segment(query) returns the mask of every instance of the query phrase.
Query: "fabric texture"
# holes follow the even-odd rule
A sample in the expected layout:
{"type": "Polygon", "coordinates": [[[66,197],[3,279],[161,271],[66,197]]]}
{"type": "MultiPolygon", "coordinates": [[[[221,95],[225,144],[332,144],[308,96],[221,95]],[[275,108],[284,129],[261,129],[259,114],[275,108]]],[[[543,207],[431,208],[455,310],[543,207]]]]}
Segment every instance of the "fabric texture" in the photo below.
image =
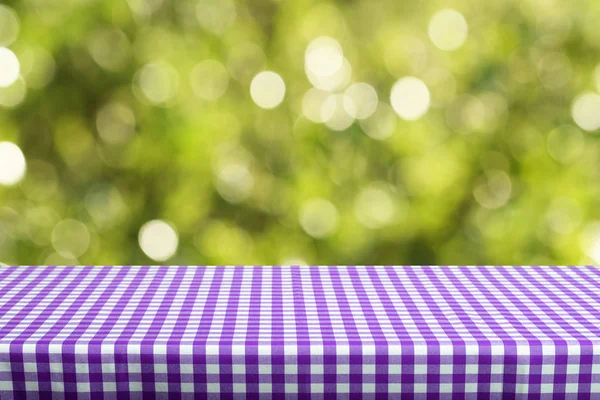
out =
{"type": "Polygon", "coordinates": [[[392,393],[405,398],[565,398],[600,399],[600,267],[339,266],[303,267],[149,267],[100,267],[0,267],[0,399],[41,398],[94,399],[141,398],[389,398],[392,393]]]}

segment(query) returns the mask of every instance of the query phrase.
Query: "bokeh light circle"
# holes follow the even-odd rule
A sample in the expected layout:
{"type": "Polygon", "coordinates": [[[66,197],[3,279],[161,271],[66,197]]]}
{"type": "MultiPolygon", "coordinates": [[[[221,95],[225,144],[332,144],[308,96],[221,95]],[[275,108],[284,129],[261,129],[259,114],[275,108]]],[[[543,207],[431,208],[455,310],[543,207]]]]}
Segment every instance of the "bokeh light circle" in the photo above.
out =
{"type": "Polygon", "coordinates": [[[330,96],[329,92],[316,88],[310,88],[304,95],[302,101],[302,112],[305,117],[311,121],[317,123],[323,123],[328,119],[327,114],[324,110],[324,108],[330,96]]]}
{"type": "Polygon", "coordinates": [[[167,222],[160,220],[151,220],[143,225],[140,229],[138,239],[140,247],[147,256],[153,260],[158,261],[164,261],[172,257],[177,251],[179,240],[176,230],[167,222]]]}
{"type": "Polygon", "coordinates": [[[322,111],[322,116],[327,127],[335,131],[343,131],[349,128],[355,121],[354,117],[347,112],[344,106],[344,96],[341,94],[330,94],[323,106],[322,111]]]}
{"type": "Polygon", "coordinates": [[[235,22],[236,16],[236,10],[234,2],[231,0],[199,0],[196,7],[196,16],[201,27],[206,30],[216,35],[221,35],[235,22]]]}
{"type": "Polygon", "coordinates": [[[434,14],[429,23],[428,30],[429,37],[435,46],[442,50],[447,51],[456,50],[464,44],[468,35],[468,25],[463,15],[458,11],[451,9],[443,9],[434,14]]]}
{"type": "Polygon", "coordinates": [[[597,263],[600,263],[600,221],[596,220],[590,222],[584,226],[581,232],[580,237],[580,246],[584,253],[597,263]]]}
{"type": "Polygon", "coordinates": [[[558,52],[552,52],[547,54],[546,54],[541,58],[537,64],[538,76],[542,85],[549,89],[558,89],[563,87],[570,81],[572,74],[572,67],[570,59],[565,54],[558,52]]]}
{"type": "Polygon", "coordinates": [[[126,66],[131,54],[131,45],[127,36],[121,30],[115,29],[104,29],[94,33],[88,41],[87,45],[89,53],[97,64],[103,68],[110,71],[116,71],[126,66]]]}
{"type": "Polygon", "coordinates": [[[329,77],[335,74],[342,66],[344,60],[343,51],[338,41],[330,37],[322,36],[313,40],[307,47],[305,53],[305,63],[308,70],[319,77],[329,77]]]}
{"type": "Polygon", "coordinates": [[[375,112],[378,104],[378,96],[376,90],[370,84],[359,82],[348,87],[344,93],[343,102],[344,108],[347,113],[354,118],[361,120],[368,118],[375,112]]]}
{"type": "Polygon", "coordinates": [[[250,93],[253,101],[260,107],[266,109],[272,109],[278,106],[284,99],[286,90],[285,84],[281,76],[274,72],[270,71],[263,71],[256,75],[253,79],[250,86],[250,93]]]}
{"type": "Polygon", "coordinates": [[[216,189],[223,199],[231,203],[239,203],[247,199],[252,193],[254,186],[254,180],[247,164],[239,161],[237,162],[232,162],[221,166],[217,173],[216,189]]]}
{"type": "Polygon", "coordinates": [[[318,75],[306,68],[306,74],[310,83],[316,88],[331,92],[335,92],[343,90],[347,87],[351,80],[352,76],[352,68],[348,60],[344,58],[341,67],[330,76],[326,76],[318,75]]]}
{"type": "Polygon", "coordinates": [[[16,184],[22,180],[25,175],[26,169],[26,160],[20,148],[15,144],[11,142],[0,142],[0,185],[11,186],[16,184]]]}
{"type": "Polygon", "coordinates": [[[12,44],[17,38],[19,34],[20,26],[18,17],[14,10],[6,5],[0,4],[0,46],[8,46],[12,44]]]}
{"type": "Polygon", "coordinates": [[[0,47],[0,87],[4,88],[12,85],[19,78],[20,70],[20,64],[18,59],[14,53],[9,49],[4,47],[0,47]]]}
{"type": "Polygon", "coordinates": [[[377,108],[373,114],[366,119],[360,121],[360,125],[363,131],[370,137],[377,140],[384,140],[390,137],[394,132],[396,128],[398,120],[398,116],[394,111],[391,106],[383,102],[379,102],[377,108]]]}
{"type": "Polygon", "coordinates": [[[600,94],[588,92],[579,96],[573,101],[572,108],[572,116],[576,124],[581,128],[587,131],[594,131],[600,129],[600,94]]]}
{"type": "Polygon", "coordinates": [[[582,208],[578,201],[571,197],[562,197],[562,196],[554,199],[548,208],[546,215],[547,222],[551,230],[560,235],[570,235],[581,224],[583,217],[582,208]]]}
{"type": "Polygon", "coordinates": [[[408,76],[400,79],[393,85],[390,98],[393,109],[401,118],[410,121],[419,119],[429,110],[430,104],[430,93],[424,82],[417,78],[408,76]]]}
{"type": "Polygon", "coordinates": [[[123,103],[116,102],[110,103],[104,106],[97,112],[96,119],[96,125],[100,138],[105,142],[109,144],[117,144],[124,143],[132,138],[135,132],[136,120],[133,111],[123,103]]]}
{"type": "Polygon", "coordinates": [[[389,192],[375,185],[371,185],[361,190],[355,201],[355,214],[359,222],[366,227],[372,229],[379,229],[389,224],[394,216],[396,208],[392,197],[389,192]]]}
{"type": "Polygon", "coordinates": [[[144,99],[155,105],[164,106],[168,105],[176,96],[179,86],[179,78],[176,70],[169,64],[165,62],[159,61],[146,64],[139,70],[134,79],[137,84],[144,99]]]}
{"type": "Polygon", "coordinates": [[[476,201],[483,207],[489,209],[496,209],[505,206],[511,198],[513,186],[511,178],[506,172],[499,170],[493,170],[486,173],[486,177],[483,182],[475,187],[473,191],[473,195],[476,201]]]}
{"type": "Polygon", "coordinates": [[[571,125],[563,125],[551,131],[548,136],[547,141],[547,151],[554,160],[564,164],[569,164],[578,160],[581,156],[585,148],[585,137],[579,129],[571,125]]]}
{"type": "Polygon", "coordinates": [[[46,87],[54,79],[56,72],[56,63],[52,54],[46,48],[35,46],[28,46],[21,49],[18,55],[20,66],[20,73],[26,83],[27,88],[42,89],[46,87]]]}
{"type": "Polygon", "coordinates": [[[324,238],[331,235],[336,229],[338,224],[339,216],[337,209],[332,203],[327,200],[318,198],[308,201],[301,208],[299,221],[302,227],[307,234],[318,239],[324,238]]]}
{"type": "Polygon", "coordinates": [[[27,85],[24,79],[18,76],[17,80],[7,87],[0,87],[0,107],[10,108],[14,108],[20,105],[24,100],[26,96],[27,92],[27,85]]]}
{"type": "Polygon", "coordinates": [[[229,80],[229,75],[227,70],[223,64],[216,60],[203,60],[194,67],[191,74],[191,85],[194,92],[199,98],[208,101],[213,101],[217,100],[223,96],[228,88],[229,80]]]}
{"type": "Polygon", "coordinates": [[[65,219],[58,223],[54,228],[52,232],[52,244],[57,253],[64,257],[71,258],[76,258],[84,254],[88,249],[91,237],[88,229],[84,223],[74,219],[65,219]]]}

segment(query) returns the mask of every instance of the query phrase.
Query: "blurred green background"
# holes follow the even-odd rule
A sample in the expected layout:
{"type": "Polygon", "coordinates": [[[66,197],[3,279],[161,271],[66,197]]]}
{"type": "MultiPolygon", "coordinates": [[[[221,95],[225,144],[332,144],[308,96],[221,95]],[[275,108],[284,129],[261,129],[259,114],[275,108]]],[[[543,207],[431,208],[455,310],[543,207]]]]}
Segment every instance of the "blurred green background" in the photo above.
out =
{"type": "Polygon", "coordinates": [[[396,1],[392,0],[316,1],[310,0],[19,0],[0,3],[0,262],[13,264],[600,264],[600,2],[591,0],[396,1]]]}

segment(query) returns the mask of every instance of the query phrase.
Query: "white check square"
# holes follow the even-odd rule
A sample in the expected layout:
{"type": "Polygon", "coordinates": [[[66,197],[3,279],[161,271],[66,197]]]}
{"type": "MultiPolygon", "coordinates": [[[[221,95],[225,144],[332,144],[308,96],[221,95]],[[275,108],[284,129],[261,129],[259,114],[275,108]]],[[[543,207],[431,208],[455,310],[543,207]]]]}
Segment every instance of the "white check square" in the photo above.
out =
{"type": "Polygon", "coordinates": [[[246,384],[244,383],[233,383],[233,392],[238,393],[245,393],[246,391],[246,384]]]}
{"type": "Polygon", "coordinates": [[[260,384],[259,382],[259,391],[262,393],[272,393],[272,384],[270,383],[265,383],[261,382],[260,384]]]}
{"type": "Polygon", "coordinates": [[[349,384],[345,383],[337,383],[336,388],[337,392],[342,393],[348,393],[350,392],[350,388],[349,384]]]}
{"type": "Polygon", "coordinates": [[[182,384],[181,382],[181,389],[183,393],[193,393],[195,392],[194,387],[194,383],[183,382],[182,384]]]}

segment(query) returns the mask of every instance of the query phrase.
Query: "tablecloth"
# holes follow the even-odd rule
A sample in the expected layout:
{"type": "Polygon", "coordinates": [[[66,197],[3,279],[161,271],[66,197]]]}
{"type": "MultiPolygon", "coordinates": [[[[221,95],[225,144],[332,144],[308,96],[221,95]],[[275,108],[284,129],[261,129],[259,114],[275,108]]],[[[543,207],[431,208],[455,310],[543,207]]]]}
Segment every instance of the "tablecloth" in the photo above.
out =
{"type": "Polygon", "coordinates": [[[462,398],[600,398],[600,267],[393,266],[229,267],[178,266],[32,267],[0,267],[0,400],[27,398],[141,398],[462,398]]]}

